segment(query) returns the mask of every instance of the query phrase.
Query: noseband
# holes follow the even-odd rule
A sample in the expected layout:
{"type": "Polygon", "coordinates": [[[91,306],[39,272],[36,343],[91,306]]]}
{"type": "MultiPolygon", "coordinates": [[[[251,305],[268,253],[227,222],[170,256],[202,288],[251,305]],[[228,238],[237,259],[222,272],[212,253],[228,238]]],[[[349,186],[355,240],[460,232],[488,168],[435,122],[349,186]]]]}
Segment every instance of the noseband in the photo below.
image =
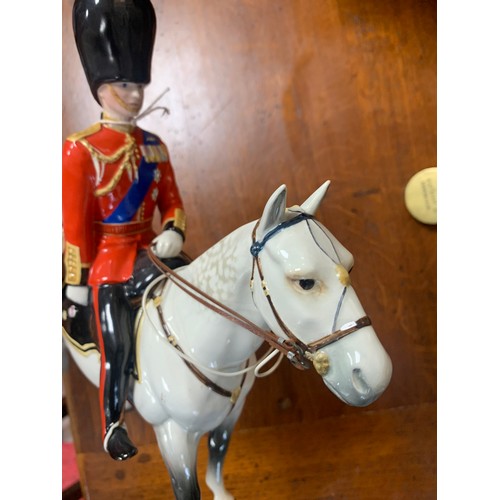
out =
{"type": "Polygon", "coordinates": [[[252,244],[250,250],[253,257],[252,275],[250,284],[253,297],[253,289],[255,268],[258,272],[262,289],[276,321],[287,338],[282,341],[286,343],[292,348],[287,353],[287,357],[294,366],[300,369],[309,369],[312,363],[320,375],[325,376],[329,369],[329,363],[328,356],[321,349],[364,327],[371,325],[371,320],[367,315],[357,320],[347,323],[336,330],[315,341],[308,344],[301,341],[286,325],[275,307],[265,280],[259,253],[264,249],[265,244],[274,236],[283,230],[301,222],[305,220],[314,219],[312,215],[302,212],[293,218],[281,223],[264,235],[261,241],[257,241],[256,233],[260,220],[254,227],[252,235],[252,244]]]}
{"type": "Polygon", "coordinates": [[[273,348],[285,355],[292,365],[301,370],[309,369],[313,365],[321,376],[325,376],[329,369],[329,363],[328,356],[321,349],[364,327],[371,325],[371,320],[366,316],[346,324],[335,331],[313,342],[306,344],[296,337],[293,333],[285,324],[275,307],[265,281],[259,256],[266,243],[279,232],[300,222],[314,217],[305,213],[300,213],[299,215],[280,224],[266,234],[260,242],[256,240],[256,232],[259,222],[255,226],[252,235],[252,245],[250,251],[253,257],[252,275],[250,285],[253,293],[253,285],[255,269],[258,270],[262,288],[275,318],[286,337],[285,339],[271,331],[263,329],[238,313],[215,299],[196,287],[166,265],[156,256],[151,247],[148,248],[148,255],[155,265],[168,276],[171,281],[191,297],[213,311],[266,341],[273,348]]]}

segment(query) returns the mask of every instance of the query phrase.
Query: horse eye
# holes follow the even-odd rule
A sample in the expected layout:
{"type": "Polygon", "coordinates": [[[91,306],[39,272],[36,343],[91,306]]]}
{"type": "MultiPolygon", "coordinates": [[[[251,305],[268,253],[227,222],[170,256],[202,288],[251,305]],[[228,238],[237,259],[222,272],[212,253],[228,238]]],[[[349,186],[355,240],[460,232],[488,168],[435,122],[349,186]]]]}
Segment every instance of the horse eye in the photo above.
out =
{"type": "Polygon", "coordinates": [[[315,284],[315,280],[311,279],[302,279],[298,281],[300,287],[304,290],[310,290],[313,288],[315,284]]]}

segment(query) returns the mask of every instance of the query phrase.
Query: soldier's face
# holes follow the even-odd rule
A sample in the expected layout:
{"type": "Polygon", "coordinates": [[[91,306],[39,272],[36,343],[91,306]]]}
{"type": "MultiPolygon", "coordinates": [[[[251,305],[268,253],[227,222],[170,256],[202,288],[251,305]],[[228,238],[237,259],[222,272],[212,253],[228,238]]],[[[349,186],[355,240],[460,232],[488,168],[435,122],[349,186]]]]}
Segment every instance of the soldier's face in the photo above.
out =
{"type": "Polygon", "coordinates": [[[142,107],[144,95],[144,85],[135,83],[123,82],[118,82],[114,83],[107,83],[100,86],[98,90],[98,96],[102,107],[106,114],[115,119],[120,120],[128,121],[138,115],[142,107]]]}

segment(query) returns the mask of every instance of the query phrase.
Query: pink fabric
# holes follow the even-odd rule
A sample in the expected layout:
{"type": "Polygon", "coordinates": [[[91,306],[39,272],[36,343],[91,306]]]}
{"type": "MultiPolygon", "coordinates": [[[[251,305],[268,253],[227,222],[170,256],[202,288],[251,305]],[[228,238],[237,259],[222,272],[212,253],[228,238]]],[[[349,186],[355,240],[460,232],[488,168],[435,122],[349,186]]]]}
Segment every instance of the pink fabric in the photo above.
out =
{"type": "Polygon", "coordinates": [[[62,491],[79,481],[79,473],[77,465],[76,454],[74,444],[70,442],[62,442],[62,491]]]}

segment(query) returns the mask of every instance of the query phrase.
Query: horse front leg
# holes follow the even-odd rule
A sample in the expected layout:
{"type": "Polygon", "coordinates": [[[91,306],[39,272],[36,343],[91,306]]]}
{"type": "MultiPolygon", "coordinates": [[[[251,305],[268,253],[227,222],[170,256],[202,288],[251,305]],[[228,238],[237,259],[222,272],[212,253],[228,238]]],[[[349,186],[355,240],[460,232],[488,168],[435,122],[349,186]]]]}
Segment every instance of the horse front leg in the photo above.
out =
{"type": "Polygon", "coordinates": [[[162,457],[168,469],[173,489],[177,500],[196,500],[200,499],[200,491],[197,476],[196,464],[197,462],[197,453],[200,436],[199,433],[189,433],[174,421],[170,419],[163,423],[154,427],[154,429],[162,457]]]}
{"type": "Polygon", "coordinates": [[[214,495],[214,500],[233,500],[234,498],[225,488],[222,469],[229,445],[232,432],[237,421],[242,411],[244,403],[244,398],[240,398],[235,406],[223,422],[216,428],[210,432],[208,437],[209,459],[206,475],[206,483],[214,495]]]}

